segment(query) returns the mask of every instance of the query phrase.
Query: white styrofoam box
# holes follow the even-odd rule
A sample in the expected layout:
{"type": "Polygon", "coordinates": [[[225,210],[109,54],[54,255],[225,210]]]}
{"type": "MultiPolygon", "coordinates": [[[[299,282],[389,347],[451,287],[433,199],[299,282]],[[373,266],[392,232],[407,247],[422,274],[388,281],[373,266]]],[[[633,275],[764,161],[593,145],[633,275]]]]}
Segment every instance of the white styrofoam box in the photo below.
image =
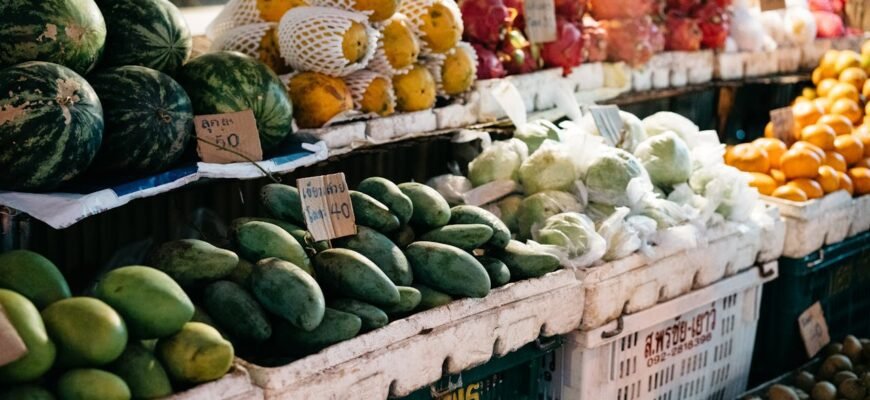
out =
{"type": "Polygon", "coordinates": [[[176,393],[168,397],[163,400],[251,400],[264,399],[263,389],[254,386],[246,369],[236,364],[229,373],[219,380],[198,385],[185,391],[176,393]]]}
{"type": "Polygon", "coordinates": [[[630,90],[632,85],[631,68],[623,62],[618,62],[616,63],[603,63],[605,87],[621,90],[623,92],[630,90]]]}
{"type": "Polygon", "coordinates": [[[688,68],[688,83],[695,84],[700,84],[712,81],[715,67],[715,56],[712,50],[703,50],[695,53],[695,62],[688,68]]]}
{"type": "Polygon", "coordinates": [[[677,61],[678,57],[674,52],[664,52],[660,53],[654,54],[647,63],[646,67],[650,69],[651,73],[651,87],[657,89],[662,89],[670,87],[672,84],[672,70],[675,66],[674,62],[677,61]]]}
{"type": "Polygon", "coordinates": [[[598,89],[605,87],[605,80],[604,63],[584,63],[577,67],[573,68],[571,73],[566,78],[567,82],[566,83],[569,87],[573,87],[574,92],[598,89]]]}
{"type": "Polygon", "coordinates": [[[268,368],[246,365],[255,384],[263,389],[266,399],[290,398],[297,399],[333,399],[346,398],[385,399],[389,396],[404,396],[437,380],[445,374],[453,374],[484,363],[495,356],[501,356],[537,339],[541,335],[548,336],[564,334],[577,328],[582,313],[583,289],[571,271],[563,270],[539,278],[512,283],[492,291],[487,297],[479,299],[464,299],[393,322],[384,327],[330,347],[282,367],[268,368]]]}
{"type": "Polygon", "coordinates": [[[325,142],[329,150],[353,147],[366,143],[366,121],[359,122],[344,123],[317,129],[299,129],[295,134],[305,139],[311,139],[325,142]]]}
{"type": "Polygon", "coordinates": [[[778,72],[783,73],[788,73],[797,71],[800,67],[801,59],[801,50],[797,47],[781,47],[776,50],[776,57],[778,61],[778,72]]]}
{"type": "Polygon", "coordinates": [[[384,143],[410,134],[430,132],[437,130],[438,125],[435,113],[431,110],[423,110],[423,111],[400,113],[385,117],[371,119],[366,122],[366,137],[372,143],[384,143]]]}
{"type": "Polygon", "coordinates": [[[715,63],[715,75],[718,79],[727,80],[741,79],[744,75],[744,67],[745,53],[733,52],[728,53],[717,53],[715,63]]]}
{"type": "MultiPolygon", "coordinates": [[[[584,330],[594,329],[617,319],[622,315],[639,312],[698,288],[705,287],[725,277],[733,275],[755,264],[763,249],[762,230],[758,225],[728,222],[707,229],[706,233],[694,232],[700,243],[675,243],[669,248],[657,247],[652,257],[639,253],[589,268],[576,270],[576,277],[582,281],[585,292],[585,306],[580,328],[584,330]]],[[[766,253],[777,252],[768,249],[766,253]]],[[[771,229],[783,229],[775,226],[771,229]]]]}
{"type": "Polygon", "coordinates": [[[678,400],[729,400],[737,398],[746,388],[759,315],[763,283],[776,278],[777,267],[775,262],[760,268],[746,271],[703,289],[695,291],[635,315],[627,316],[619,321],[591,331],[577,331],[565,337],[566,343],[557,353],[552,374],[560,386],[551,387],[546,398],[550,400],[636,400],[641,399],[678,400]]]}
{"type": "Polygon", "coordinates": [[[466,95],[464,101],[451,104],[447,106],[434,109],[438,129],[450,129],[468,126],[476,123],[480,105],[480,92],[474,91],[466,95]]]}
{"type": "Polygon", "coordinates": [[[870,193],[854,199],[854,214],[852,218],[852,223],[850,229],[849,236],[853,236],[864,232],[870,229],[870,193]]]}
{"type": "Polygon", "coordinates": [[[765,212],[770,219],[771,224],[761,226],[761,248],[757,257],[757,262],[764,263],[777,260],[782,256],[785,241],[786,231],[786,225],[785,221],[780,214],[779,208],[765,203],[765,212]]]}
{"type": "Polygon", "coordinates": [[[523,99],[527,112],[531,112],[535,110],[537,96],[541,90],[547,87],[547,80],[551,78],[552,74],[551,70],[545,70],[541,71],[536,71],[528,74],[514,75],[504,78],[512,83],[519,91],[523,99]]]}
{"type": "Polygon", "coordinates": [[[671,68],[669,76],[670,86],[675,87],[685,87],[688,83],[688,76],[689,68],[678,68],[676,67],[672,69],[671,68]]]}
{"type": "Polygon", "coordinates": [[[777,198],[762,196],[764,201],[778,207],[781,215],[785,220],[785,238],[782,255],[791,258],[801,258],[819,249],[825,245],[840,242],[848,236],[854,213],[855,203],[846,191],[838,191],[829,194],[822,198],[799,203],[777,198]]]}
{"type": "Polygon", "coordinates": [[[632,90],[637,91],[646,91],[652,89],[653,84],[652,81],[652,69],[647,65],[631,68],[631,84],[632,90]]]}
{"type": "Polygon", "coordinates": [[[826,52],[832,48],[832,42],[828,39],[816,39],[816,40],[801,46],[801,68],[810,70],[817,67],[825,52],[826,52]]]}
{"type": "Polygon", "coordinates": [[[545,78],[547,74],[542,74],[540,70],[532,73],[512,76],[507,77],[503,79],[493,79],[477,81],[475,85],[475,89],[480,95],[480,105],[478,109],[478,122],[492,122],[506,117],[507,115],[504,110],[496,99],[494,92],[500,88],[506,83],[510,83],[516,88],[520,98],[527,113],[533,111],[535,107],[535,100],[540,89],[546,85],[545,78]]]}
{"type": "Polygon", "coordinates": [[[775,55],[773,56],[768,52],[760,51],[762,52],[754,52],[746,54],[744,69],[745,76],[752,77],[768,75],[777,73],[778,69],[778,59],[775,55]]]}
{"type": "Polygon", "coordinates": [[[574,93],[574,84],[562,76],[564,71],[560,68],[543,70],[538,72],[545,78],[538,90],[535,100],[535,110],[541,111],[555,108],[558,96],[557,91],[562,90],[566,90],[570,93],[574,93]]]}

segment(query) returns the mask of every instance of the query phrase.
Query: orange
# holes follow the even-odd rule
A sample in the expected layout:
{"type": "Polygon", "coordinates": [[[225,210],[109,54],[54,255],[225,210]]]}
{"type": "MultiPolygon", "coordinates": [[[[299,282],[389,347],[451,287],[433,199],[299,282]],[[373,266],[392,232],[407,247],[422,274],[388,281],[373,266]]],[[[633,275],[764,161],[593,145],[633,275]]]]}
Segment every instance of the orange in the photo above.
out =
{"type": "Polygon", "coordinates": [[[770,168],[779,168],[780,163],[779,161],[782,155],[787,151],[787,147],[785,143],[778,139],[764,137],[766,138],[759,138],[753,141],[752,144],[759,148],[763,149],[767,153],[769,161],[770,168]]]}
{"type": "Polygon", "coordinates": [[[859,93],[857,88],[850,84],[842,82],[838,83],[831,89],[826,97],[827,97],[833,101],[843,98],[850,99],[856,102],[859,100],[859,93]]]}
{"type": "Polygon", "coordinates": [[[860,55],[856,52],[851,50],[844,50],[839,53],[834,68],[838,76],[848,69],[854,67],[860,67],[861,63],[861,59],[860,55]]]}
{"type": "Polygon", "coordinates": [[[862,55],[866,54],[870,54],[870,40],[868,40],[863,43],[861,47],[861,53],[862,55]]]}
{"type": "Polygon", "coordinates": [[[819,147],[808,142],[802,141],[798,141],[792,145],[791,149],[808,150],[814,153],[818,156],[820,160],[824,160],[825,156],[825,151],[819,147]]]}
{"type": "Polygon", "coordinates": [[[826,165],[819,167],[819,176],[815,179],[820,185],[824,193],[830,193],[839,190],[840,185],[839,181],[838,172],[831,167],[826,165]]]}
{"type": "Polygon", "coordinates": [[[777,188],[772,194],[773,197],[789,200],[797,202],[804,202],[808,200],[807,195],[799,188],[795,186],[784,185],[777,188]]]}
{"type": "Polygon", "coordinates": [[[847,171],[847,164],[845,158],[841,154],[834,151],[826,151],[824,161],[823,159],[823,164],[831,167],[835,170],[843,172],[847,171]]]}
{"type": "Polygon", "coordinates": [[[754,172],[749,173],[751,177],[749,183],[750,186],[756,188],[760,194],[770,196],[778,185],[774,179],[770,176],[762,173],[754,172]]]}
{"type": "Polygon", "coordinates": [[[812,71],[811,78],[812,83],[818,85],[825,77],[823,76],[823,72],[820,68],[816,68],[812,71]]]}
{"type": "Polygon", "coordinates": [[[818,96],[823,97],[827,96],[831,89],[839,83],[838,79],[828,78],[818,82],[816,92],[818,96]]]}
{"type": "Polygon", "coordinates": [[[852,180],[846,172],[837,171],[839,182],[839,190],[846,190],[851,196],[854,192],[854,189],[852,180]]]}
{"type": "Polygon", "coordinates": [[[792,108],[796,124],[800,125],[801,127],[814,124],[823,115],[823,109],[814,102],[800,102],[795,104],[792,108]]]}
{"type": "Polygon", "coordinates": [[[784,174],[781,170],[777,169],[772,169],[769,171],[770,175],[774,180],[777,184],[779,186],[784,185],[786,182],[786,178],[784,174]]]}
{"type": "Polygon", "coordinates": [[[815,89],[809,87],[805,87],[807,88],[802,89],[801,97],[803,97],[812,100],[818,97],[818,95],[815,89]]]}
{"type": "Polygon", "coordinates": [[[835,69],[839,54],[838,50],[828,50],[824,55],[820,61],[818,68],[823,78],[825,77],[836,78],[837,74],[835,69]]]}
{"type": "Polygon", "coordinates": [[[870,168],[870,158],[864,158],[854,164],[853,167],[853,168],[862,167],[866,168],[870,168]]]}
{"type": "Polygon", "coordinates": [[[817,124],[823,124],[829,126],[834,129],[836,135],[843,135],[852,133],[853,129],[853,125],[851,121],[846,117],[842,115],[832,114],[828,114],[822,116],[817,122],[817,124]]]}
{"type": "Polygon", "coordinates": [[[862,89],[862,93],[865,99],[870,98],[870,81],[865,81],[863,86],[862,89]]]}
{"type": "Polygon", "coordinates": [[[733,166],[745,172],[758,172],[765,173],[769,170],[770,166],[768,155],[764,150],[750,143],[743,143],[735,146],[726,153],[726,164],[733,166]]]}
{"type": "Polygon", "coordinates": [[[827,114],[830,113],[831,107],[832,103],[833,104],[832,100],[826,97],[820,97],[814,100],[813,100],[816,105],[822,109],[823,113],[827,114]]]}
{"type": "Polygon", "coordinates": [[[854,124],[859,123],[863,115],[863,112],[861,108],[855,100],[841,98],[836,100],[835,100],[831,107],[831,113],[845,116],[854,124]]]}
{"type": "Polygon", "coordinates": [[[835,150],[843,156],[848,165],[852,165],[862,159],[864,154],[864,147],[862,141],[854,135],[844,135],[836,137],[834,144],[835,150]]]}
{"type": "Polygon", "coordinates": [[[830,150],[834,148],[834,143],[836,136],[834,129],[827,125],[819,124],[813,124],[803,128],[801,132],[801,140],[811,143],[825,150],[830,150]]]}
{"type": "Polygon", "coordinates": [[[838,78],[840,82],[847,83],[851,85],[856,88],[856,92],[862,90],[866,80],[867,80],[867,74],[862,68],[858,67],[849,67],[841,72],[838,78]]]}
{"type": "Polygon", "coordinates": [[[864,157],[870,157],[870,125],[863,124],[853,131],[853,135],[857,137],[864,145],[864,157]]]}
{"type": "Polygon", "coordinates": [[[808,102],[813,101],[813,99],[806,97],[802,95],[800,95],[796,97],[792,104],[794,104],[800,102],[808,102]]]}
{"type": "Polygon", "coordinates": [[[790,149],[781,157],[781,169],[787,179],[806,178],[815,178],[818,174],[818,169],[821,164],[821,158],[816,154],[809,150],[803,149],[790,149]]]}
{"type": "Polygon", "coordinates": [[[820,184],[814,180],[805,178],[800,178],[789,181],[786,185],[791,186],[798,188],[804,192],[809,199],[814,199],[822,197],[825,194],[820,184]]]}
{"type": "Polygon", "coordinates": [[[854,194],[861,195],[870,194],[870,169],[861,167],[855,167],[857,168],[852,168],[847,172],[852,181],[854,189],[854,194]]]}

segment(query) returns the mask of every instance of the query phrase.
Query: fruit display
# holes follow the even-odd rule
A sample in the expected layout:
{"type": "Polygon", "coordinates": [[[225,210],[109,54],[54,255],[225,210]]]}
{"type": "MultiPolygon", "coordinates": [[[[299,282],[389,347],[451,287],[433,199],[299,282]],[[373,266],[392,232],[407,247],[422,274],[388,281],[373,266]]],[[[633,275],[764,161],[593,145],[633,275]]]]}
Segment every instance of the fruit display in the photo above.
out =
{"type": "Polygon", "coordinates": [[[164,397],[195,384],[219,379],[231,369],[234,355],[233,346],[212,327],[193,321],[194,305],[179,284],[168,275],[154,268],[143,266],[125,266],[107,272],[97,279],[91,296],[72,296],[64,276],[53,263],[37,253],[25,250],[14,250],[0,255],[0,304],[10,322],[27,347],[27,354],[0,368],[0,398],[30,398],[39,394],[45,398],[73,399],[119,399],[164,397]]]}
{"type": "Polygon", "coordinates": [[[854,196],[861,196],[870,193],[870,182],[866,181],[870,173],[870,126],[866,125],[863,95],[867,87],[867,76],[870,71],[861,60],[870,57],[870,46],[865,46],[865,55],[849,50],[827,52],[813,73],[814,88],[806,88],[793,104],[794,127],[791,135],[783,139],[775,137],[773,122],[767,124],[763,138],[731,147],[726,154],[726,163],[751,174],[751,184],[763,195],[799,202],[817,199],[833,192],[843,190],[854,196]]]}

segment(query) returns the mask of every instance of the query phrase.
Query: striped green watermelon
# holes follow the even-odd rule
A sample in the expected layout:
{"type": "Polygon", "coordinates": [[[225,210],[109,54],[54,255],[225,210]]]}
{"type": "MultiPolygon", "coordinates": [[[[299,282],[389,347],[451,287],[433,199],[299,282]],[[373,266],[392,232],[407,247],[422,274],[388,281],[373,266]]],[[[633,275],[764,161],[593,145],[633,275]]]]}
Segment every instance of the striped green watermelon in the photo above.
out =
{"type": "Polygon", "coordinates": [[[0,172],[0,189],[27,191],[43,191],[52,189],[76,176],[87,168],[100,146],[104,124],[101,104],[93,89],[86,80],[70,69],[60,65],[46,62],[28,62],[0,70],[0,172]]]}
{"type": "Polygon", "coordinates": [[[140,65],[173,75],[190,56],[192,48],[192,37],[189,29],[179,10],[167,0],[96,0],[105,18],[108,34],[102,64],[108,66],[140,65]]]}
{"type": "Polygon", "coordinates": [[[106,26],[102,15],[94,0],[0,0],[0,68],[30,61],[45,61],[63,65],[81,74],[85,74],[95,66],[103,50],[106,38],[106,26]]]}
{"type": "Polygon", "coordinates": [[[88,77],[103,106],[105,126],[102,145],[90,170],[98,175],[115,174],[120,172],[151,173],[165,170],[179,159],[192,138],[193,124],[193,109],[189,98],[181,86],[166,74],[142,66],[126,66],[102,70],[88,77]]]}
{"type": "Polygon", "coordinates": [[[196,115],[202,115],[237,112],[251,109],[256,119],[262,147],[266,152],[276,147],[292,131],[292,105],[284,86],[275,73],[264,64],[253,58],[237,52],[217,52],[203,55],[192,60],[179,71],[178,80],[190,96],[196,115]]]}

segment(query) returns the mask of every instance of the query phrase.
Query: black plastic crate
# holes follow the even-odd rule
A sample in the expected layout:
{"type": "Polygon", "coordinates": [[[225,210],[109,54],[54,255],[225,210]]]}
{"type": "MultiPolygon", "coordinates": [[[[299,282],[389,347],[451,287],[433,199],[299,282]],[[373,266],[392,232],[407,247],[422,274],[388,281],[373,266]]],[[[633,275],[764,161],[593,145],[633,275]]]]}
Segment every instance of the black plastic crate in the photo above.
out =
{"type": "Polygon", "coordinates": [[[808,361],[797,323],[798,316],[818,300],[821,304],[831,337],[835,340],[851,334],[861,337],[870,336],[870,232],[866,232],[824,248],[801,259],[781,258],[779,262],[779,278],[765,285],[750,378],[751,385],[756,385],[796,368],[808,361]]]}

